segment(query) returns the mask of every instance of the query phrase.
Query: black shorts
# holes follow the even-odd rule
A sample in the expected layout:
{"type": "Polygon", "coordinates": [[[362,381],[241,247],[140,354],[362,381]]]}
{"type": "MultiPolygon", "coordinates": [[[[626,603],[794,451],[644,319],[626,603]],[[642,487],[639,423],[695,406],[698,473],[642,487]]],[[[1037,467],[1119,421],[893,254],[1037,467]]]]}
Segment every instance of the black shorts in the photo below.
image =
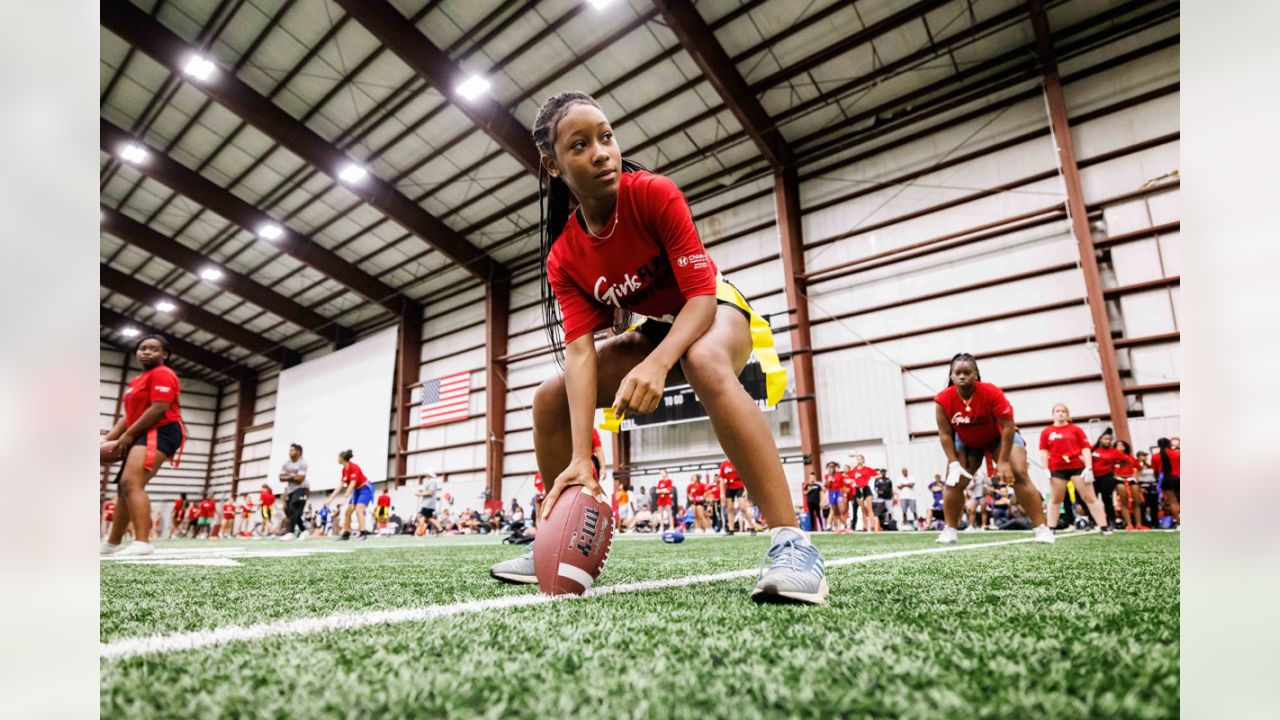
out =
{"type": "Polygon", "coordinates": [[[707,504],[705,500],[696,500],[691,502],[691,506],[701,507],[705,508],[707,504]]]}
{"type": "Polygon", "coordinates": [[[1180,476],[1174,475],[1170,475],[1165,477],[1161,485],[1163,491],[1170,491],[1176,493],[1180,493],[1180,476]]]}
{"type": "MultiPolygon", "coordinates": [[[[156,432],[156,451],[164,454],[166,458],[171,458],[183,442],[183,435],[181,425],[176,422],[171,422],[152,429],[156,432]]],[[[151,431],[147,431],[134,440],[131,447],[146,446],[148,441],[147,437],[151,431]]],[[[124,468],[127,463],[127,452],[126,461],[121,463],[116,475],[114,482],[118,484],[122,476],[124,468]]]]}
{"type": "Polygon", "coordinates": [[[435,508],[420,508],[420,514],[424,519],[429,520],[433,519],[435,512],[435,508]]]}
{"type": "MultiPolygon", "coordinates": [[[[646,319],[636,329],[656,347],[666,338],[672,328],[672,324],[659,320],[646,319]]],[[[749,323],[751,319],[750,313],[733,303],[717,298],[716,304],[730,307],[742,313],[749,323]]],[[[727,280],[725,282],[731,285],[727,280]]]]}
{"type": "Polygon", "coordinates": [[[1081,476],[1083,472],[1083,468],[1074,468],[1076,469],[1052,470],[1051,473],[1052,478],[1057,479],[1070,481],[1073,478],[1081,476]]]}
{"type": "Polygon", "coordinates": [[[856,488],[854,494],[855,499],[859,500],[872,497],[873,493],[870,485],[856,488]]]}
{"type": "Polygon", "coordinates": [[[734,489],[730,488],[726,488],[725,493],[725,497],[730,500],[734,500],[743,496],[745,492],[745,488],[738,488],[734,489]]]}

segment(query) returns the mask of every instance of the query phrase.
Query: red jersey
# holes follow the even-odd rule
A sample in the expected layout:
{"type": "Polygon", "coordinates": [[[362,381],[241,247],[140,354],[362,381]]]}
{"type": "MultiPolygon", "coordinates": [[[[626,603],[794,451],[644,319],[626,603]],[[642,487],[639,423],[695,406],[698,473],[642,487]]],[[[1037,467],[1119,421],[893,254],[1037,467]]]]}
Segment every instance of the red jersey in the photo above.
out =
{"type": "Polygon", "coordinates": [[[724,479],[726,483],[726,489],[731,490],[743,489],[744,485],[737,470],[730,461],[726,460],[722,462],[719,471],[720,477],[724,479]]]}
{"type": "Polygon", "coordinates": [[[544,494],[544,483],[540,474],[540,472],[535,472],[534,477],[534,483],[535,491],[539,494],[544,494]]]}
{"type": "MultiPolygon", "coordinates": [[[[1169,456],[1171,468],[1170,471],[1171,475],[1176,476],[1180,478],[1180,450],[1170,449],[1165,451],[1169,456]]],[[[1163,471],[1160,451],[1152,453],[1150,460],[1151,467],[1156,476],[1159,477],[1163,471]]]]}
{"type": "Polygon", "coordinates": [[[112,520],[113,518],[115,507],[115,501],[109,501],[104,504],[103,509],[104,515],[106,520],[112,520]]]}
{"type": "Polygon", "coordinates": [[[192,504],[188,507],[187,514],[188,520],[193,521],[197,519],[200,515],[200,509],[197,504],[192,504]]]}
{"type": "Polygon", "coordinates": [[[691,297],[715,294],[718,271],[699,239],[688,203],[673,181],[663,176],[641,171],[621,173],[614,219],[607,225],[609,237],[601,240],[585,232],[575,212],[552,247],[547,260],[547,276],[561,309],[565,345],[581,336],[610,325],[616,307],[670,323],[691,297]]]}
{"type": "Polygon", "coordinates": [[[602,442],[599,433],[597,429],[593,428],[592,433],[592,449],[602,448],[602,442]]]}
{"type": "Polygon", "coordinates": [[[215,502],[210,499],[205,499],[198,504],[200,517],[209,518],[215,517],[217,507],[215,502]]]}
{"type": "Polygon", "coordinates": [[[250,517],[252,513],[255,506],[251,501],[247,501],[239,506],[242,511],[245,518],[250,517]]]}
{"type": "Polygon", "coordinates": [[[1100,476],[1114,473],[1119,461],[1125,456],[1117,449],[1113,447],[1111,448],[1097,448],[1092,453],[1092,468],[1095,476],[1100,476]]]}
{"type": "Polygon", "coordinates": [[[690,503],[703,501],[707,490],[707,485],[699,481],[695,481],[687,485],[686,491],[687,501],[690,503]]]}
{"type": "Polygon", "coordinates": [[[850,470],[846,475],[846,482],[850,482],[858,488],[867,487],[873,478],[878,477],[878,472],[870,467],[862,466],[864,467],[856,467],[850,470]]]}
{"type": "Polygon", "coordinates": [[[672,493],[674,486],[673,480],[669,478],[663,478],[658,481],[656,486],[657,492],[657,506],[671,506],[673,502],[672,493]]]}
{"type": "Polygon", "coordinates": [[[1132,456],[1119,452],[1118,456],[1115,461],[1115,475],[1120,478],[1130,479],[1134,477],[1139,462],[1132,456]]]}
{"type": "Polygon", "coordinates": [[[709,483],[705,495],[705,497],[710,501],[717,501],[721,499],[721,492],[719,483],[709,483]]]}
{"type": "Polygon", "coordinates": [[[268,507],[273,506],[276,500],[276,497],[273,492],[268,489],[264,489],[260,494],[260,501],[263,507],[268,507]]]}
{"type": "Polygon", "coordinates": [[[163,401],[171,403],[163,416],[156,424],[154,428],[172,422],[181,422],[181,414],[178,400],[180,389],[179,380],[173,370],[164,365],[160,365],[143,373],[130,381],[123,397],[123,405],[126,427],[133,425],[154,402],[163,401]]]}
{"type": "Polygon", "coordinates": [[[376,500],[376,505],[383,507],[389,507],[391,504],[391,498],[388,494],[384,494],[379,496],[376,500]]]}
{"type": "Polygon", "coordinates": [[[365,486],[369,482],[359,466],[353,462],[348,461],[342,472],[342,484],[353,483],[354,489],[359,489],[365,486]]]}
{"type": "Polygon", "coordinates": [[[223,519],[233,519],[235,514],[236,508],[235,504],[228,502],[223,504],[221,508],[223,519]]]}
{"type": "Polygon", "coordinates": [[[1000,440],[1001,431],[998,419],[1003,418],[1013,420],[1014,415],[1012,407],[1000,388],[990,383],[977,381],[972,396],[967,404],[960,396],[956,386],[949,386],[935,396],[935,402],[942,408],[957,436],[967,446],[975,449],[988,447],[1000,440]]]}
{"type": "Polygon", "coordinates": [[[174,501],[173,513],[176,515],[180,515],[184,509],[184,501],[180,498],[174,501]]]}
{"type": "Polygon", "coordinates": [[[839,471],[832,473],[824,474],[824,487],[829,491],[844,491],[845,487],[844,475],[839,471]]]}
{"type": "Polygon", "coordinates": [[[1049,470],[1067,470],[1083,468],[1082,450],[1091,446],[1083,430],[1074,424],[1069,423],[1063,427],[1048,426],[1041,432],[1040,449],[1049,451],[1049,470]]]}

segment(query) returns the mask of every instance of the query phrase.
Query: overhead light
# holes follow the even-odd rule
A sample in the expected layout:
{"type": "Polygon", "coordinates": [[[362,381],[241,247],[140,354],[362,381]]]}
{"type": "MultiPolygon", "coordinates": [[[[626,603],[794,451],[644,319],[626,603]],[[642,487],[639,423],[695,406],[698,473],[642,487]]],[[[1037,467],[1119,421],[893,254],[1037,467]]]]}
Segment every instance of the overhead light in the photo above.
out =
{"type": "Polygon", "coordinates": [[[222,271],[216,268],[209,267],[201,270],[199,274],[202,279],[209,281],[215,281],[221,278],[223,274],[222,271]]]}
{"type": "Polygon", "coordinates": [[[473,75],[457,87],[457,91],[465,100],[472,100],[484,93],[490,88],[490,83],[483,78],[477,75],[473,75]]]}
{"type": "Polygon", "coordinates": [[[355,164],[349,164],[339,172],[339,179],[349,184],[354,184],[359,182],[367,175],[367,171],[362,167],[355,164]]]}
{"type": "Polygon", "coordinates": [[[148,154],[146,150],[135,144],[130,143],[125,145],[120,152],[121,158],[129,163],[140,164],[147,158],[148,154]]]}
{"type": "Polygon", "coordinates": [[[155,305],[155,309],[161,312],[167,313],[173,311],[176,306],[170,302],[164,301],[160,301],[155,305]]]}
{"type": "Polygon", "coordinates": [[[121,330],[121,334],[127,337],[134,337],[138,336],[141,332],[137,329],[132,327],[126,327],[121,330]]]}
{"type": "Polygon", "coordinates": [[[266,240],[273,240],[278,238],[283,234],[283,230],[280,226],[269,223],[258,228],[257,235],[266,240]]]}
{"type": "Polygon", "coordinates": [[[590,2],[595,8],[600,9],[604,7],[612,2],[612,0],[590,0],[590,2]]]}
{"type": "Polygon", "coordinates": [[[207,59],[198,55],[193,55],[184,68],[184,73],[198,80],[207,80],[215,69],[215,65],[207,59]]]}

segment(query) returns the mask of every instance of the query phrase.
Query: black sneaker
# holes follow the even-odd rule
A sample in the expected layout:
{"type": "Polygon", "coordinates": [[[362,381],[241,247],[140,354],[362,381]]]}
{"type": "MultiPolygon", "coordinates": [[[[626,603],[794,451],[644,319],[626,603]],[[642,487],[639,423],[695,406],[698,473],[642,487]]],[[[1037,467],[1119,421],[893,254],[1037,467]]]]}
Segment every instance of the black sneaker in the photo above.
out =
{"type": "Polygon", "coordinates": [[[339,539],[343,541],[346,541],[350,540],[351,536],[349,532],[344,532],[339,539]]]}

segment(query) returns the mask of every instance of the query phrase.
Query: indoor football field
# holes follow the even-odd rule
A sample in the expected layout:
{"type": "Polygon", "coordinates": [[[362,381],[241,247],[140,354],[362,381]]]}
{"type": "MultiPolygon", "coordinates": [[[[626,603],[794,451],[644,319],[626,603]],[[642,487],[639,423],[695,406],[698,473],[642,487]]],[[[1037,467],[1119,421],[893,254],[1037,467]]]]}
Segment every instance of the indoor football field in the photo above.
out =
{"type": "Polygon", "coordinates": [[[938,547],[932,532],[813,537],[827,564],[830,598],[821,606],[756,605],[747,598],[769,536],[690,536],[681,544],[668,544],[651,535],[617,535],[607,567],[587,597],[545,597],[533,586],[502,585],[487,577],[488,566],[523,551],[486,536],[404,539],[208,542],[158,542],[156,555],[131,561],[104,559],[101,564],[101,712],[103,717],[426,717],[725,717],[1174,718],[1179,708],[1180,532],[1061,533],[1055,546],[1030,543],[1030,532],[962,533],[959,545],[938,547]]]}

